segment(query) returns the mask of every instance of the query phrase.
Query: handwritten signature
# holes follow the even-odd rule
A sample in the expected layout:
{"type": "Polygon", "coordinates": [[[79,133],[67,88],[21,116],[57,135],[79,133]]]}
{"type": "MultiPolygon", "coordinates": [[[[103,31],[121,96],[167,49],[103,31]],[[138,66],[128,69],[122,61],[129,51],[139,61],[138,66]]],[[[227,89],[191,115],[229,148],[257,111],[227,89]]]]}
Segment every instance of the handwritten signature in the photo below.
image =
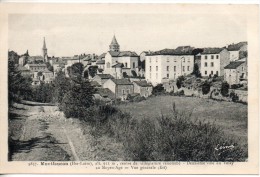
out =
{"type": "Polygon", "coordinates": [[[214,149],[218,151],[219,150],[225,150],[232,149],[236,146],[232,145],[226,146],[222,146],[218,144],[216,148],[214,149]]]}

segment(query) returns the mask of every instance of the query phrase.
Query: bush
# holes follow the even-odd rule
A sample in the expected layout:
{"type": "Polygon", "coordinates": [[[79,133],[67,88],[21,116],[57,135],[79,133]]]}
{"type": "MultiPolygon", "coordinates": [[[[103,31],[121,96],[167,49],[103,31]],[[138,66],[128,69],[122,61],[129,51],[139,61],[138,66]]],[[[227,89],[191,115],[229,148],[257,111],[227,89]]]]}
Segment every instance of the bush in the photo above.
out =
{"type": "Polygon", "coordinates": [[[204,82],[202,86],[202,94],[205,95],[209,93],[210,91],[210,87],[211,87],[210,83],[206,82],[204,82]]]}
{"type": "Polygon", "coordinates": [[[222,96],[227,97],[229,92],[229,84],[226,82],[222,82],[221,88],[221,92],[222,96]]]}
{"type": "Polygon", "coordinates": [[[177,79],[176,84],[179,90],[182,86],[183,84],[184,79],[185,80],[184,76],[179,76],[177,79]]]}
{"type": "Polygon", "coordinates": [[[244,86],[242,85],[244,84],[233,84],[232,86],[231,84],[231,89],[236,89],[244,86]]]}
{"type": "Polygon", "coordinates": [[[157,95],[166,93],[165,92],[165,88],[164,90],[163,84],[160,84],[156,85],[154,88],[153,86],[152,94],[157,95]]]}
{"type": "Polygon", "coordinates": [[[184,90],[179,90],[181,91],[178,91],[172,94],[175,96],[184,96],[185,94],[184,95],[184,90]]]}
{"type": "Polygon", "coordinates": [[[231,95],[229,95],[233,102],[239,102],[239,96],[233,91],[229,94],[231,95]]]}

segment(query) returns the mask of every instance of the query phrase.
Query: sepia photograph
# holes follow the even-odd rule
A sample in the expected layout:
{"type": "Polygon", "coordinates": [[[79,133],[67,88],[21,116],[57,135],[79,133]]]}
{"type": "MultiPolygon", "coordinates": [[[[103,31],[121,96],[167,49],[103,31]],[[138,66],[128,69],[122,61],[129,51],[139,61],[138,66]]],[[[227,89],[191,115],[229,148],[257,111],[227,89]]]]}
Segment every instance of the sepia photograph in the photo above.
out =
{"type": "MultiPolygon", "coordinates": [[[[194,5],[189,8],[197,12],[185,11],[188,6],[175,5],[159,7],[159,13],[148,8],[156,9],[156,5],[138,5],[136,11],[125,12],[123,8],[116,13],[112,11],[102,13],[94,8],[88,13],[91,6],[86,7],[86,12],[73,13],[46,11],[46,13],[38,12],[27,13],[23,12],[7,14],[6,29],[8,31],[6,49],[0,53],[6,53],[7,58],[0,58],[6,61],[7,89],[7,146],[6,163],[21,162],[30,162],[29,165],[50,166],[93,165],[92,161],[108,163],[100,166],[101,170],[120,170],[118,166],[108,166],[117,162],[123,166],[131,162],[138,162],[145,165],[142,170],[152,170],[157,163],[166,171],[167,165],[173,164],[177,166],[183,163],[187,165],[225,164],[231,166],[235,163],[250,163],[249,136],[249,111],[250,103],[249,94],[253,94],[258,102],[258,87],[250,93],[250,84],[259,80],[256,72],[255,81],[249,78],[250,64],[255,65],[258,55],[251,57],[254,52],[252,38],[249,33],[249,12],[242,11],[246,5],[214,5],[194,5]]],[[[248,9],[252,8],[258,13],[258,6],[248,5],[248,9]]],[[[251,121],[258,119],[258,107],[255,116],[251,116],[251,121]]],[[[108,5],[106,9],[114,9],[108,5]]]]}

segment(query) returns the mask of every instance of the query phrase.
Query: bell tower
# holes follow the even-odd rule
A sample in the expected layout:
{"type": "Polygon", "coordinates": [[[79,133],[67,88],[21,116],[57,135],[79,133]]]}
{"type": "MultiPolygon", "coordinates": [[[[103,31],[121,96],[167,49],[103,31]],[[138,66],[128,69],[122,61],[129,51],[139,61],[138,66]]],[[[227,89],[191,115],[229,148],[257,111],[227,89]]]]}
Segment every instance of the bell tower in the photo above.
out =
{"type": "Polygon", "coordinates": [[[120,50],[120,46],[117,41],[115,36],[114,34],[112,41],[110,45],[109,44],[110,51],[119,52],[120,50]]]}
{"type": "Polygon", "coordinates": [[[43,47],[42,49],[44,61],[46,61],[47,63],[48,59],[47,50],[45,41],[45,37],[44,36],[43,47]]]}

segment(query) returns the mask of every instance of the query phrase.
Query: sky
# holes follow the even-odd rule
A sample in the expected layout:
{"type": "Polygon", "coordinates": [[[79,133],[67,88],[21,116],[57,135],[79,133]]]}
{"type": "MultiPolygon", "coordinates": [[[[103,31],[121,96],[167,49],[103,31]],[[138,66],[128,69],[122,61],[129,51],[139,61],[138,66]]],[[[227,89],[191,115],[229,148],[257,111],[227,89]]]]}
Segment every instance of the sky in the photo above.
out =
{"type": "Polygon", "coordinates": [[[213,13],[211,16],[199,14],[195,15],[183,14],[57,14],[11,14],[8,19],[9,25],[8,34],[9,50],[13,50],[21,54],[25,53],[27,48],[31,56],[42,55],[43,37],[45,37],[48,52],[48,56],[70,56],[85,53],[94,53],[99,55],[109,50],[109,44],[111,43],[114,33],[120,46],[120,50],[125,51],[135,51],[138,55],[143,51],[154,51],[169,48],[175,48],[179,46],[188,45],[195,47],[222,47],[229,44],[247,40],[247,34],[246,17],[236,15],[232,16],[218,15],[213,13]]]}

